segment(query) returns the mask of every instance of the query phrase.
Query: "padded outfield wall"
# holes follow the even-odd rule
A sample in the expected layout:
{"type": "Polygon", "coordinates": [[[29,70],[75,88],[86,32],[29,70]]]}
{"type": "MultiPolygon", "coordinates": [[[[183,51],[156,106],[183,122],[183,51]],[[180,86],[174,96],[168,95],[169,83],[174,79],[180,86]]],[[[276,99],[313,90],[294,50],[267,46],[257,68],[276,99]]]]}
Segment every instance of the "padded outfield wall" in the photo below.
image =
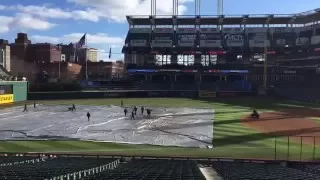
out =
{"type": "Polygon", "coordinates": [[[251,96],[255,96],[258,92],[226,92],[204,91],[185,91],[181,90],[173,91],[159,91],[137,90],[111,90],[109,91],[94,91],[88,92],[90,91],[67,92],[34,92],[28,93],[28,100],[45,100],[68,99],[85,99],[90,98],[90,99],[113,98],[137,98],[158,97],[170,97],[193,98],[205,98],[228,97],[236,97],[251,96]]]}
{"type": "Polygon", "coordinates": [[[28,82],[24,81],[4,81],[0,82],[0,104],[14,103],[15,102],[25,101],[27,100],[28,88],[28,82]]]}

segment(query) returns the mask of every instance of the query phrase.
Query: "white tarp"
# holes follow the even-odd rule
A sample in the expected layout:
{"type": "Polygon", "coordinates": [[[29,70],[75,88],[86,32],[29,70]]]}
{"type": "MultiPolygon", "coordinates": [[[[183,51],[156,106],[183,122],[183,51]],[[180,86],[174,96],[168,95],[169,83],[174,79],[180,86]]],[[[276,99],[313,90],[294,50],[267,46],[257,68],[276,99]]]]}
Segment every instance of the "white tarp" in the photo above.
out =
{"type": "Polygon", "coordinates": [[[147,144],[173,146],[196,147],[206,147],[211,145],[213,136],[213,121],[214,111],[210,109],[176,108],[152,108],[152,116],[150,119],[142,116],[139,108],[137,115],[137,120],[131,120],[123,115],[123,108],[116,106],[77,106],[77,112],[67,112],[68,106],[58,105],[39,105],[35,110],[31,105],[28,112],[22,112],[23,107],[16,107],[0,110],[0,138],[5,140],[16,139],[21,139],[25,140],[32,139],[76,139],[102,141],[131,143],[138,144],[147,144]],[[86,116],[87,111],[91,113],[91,120],[89,123],[86,116]]]}

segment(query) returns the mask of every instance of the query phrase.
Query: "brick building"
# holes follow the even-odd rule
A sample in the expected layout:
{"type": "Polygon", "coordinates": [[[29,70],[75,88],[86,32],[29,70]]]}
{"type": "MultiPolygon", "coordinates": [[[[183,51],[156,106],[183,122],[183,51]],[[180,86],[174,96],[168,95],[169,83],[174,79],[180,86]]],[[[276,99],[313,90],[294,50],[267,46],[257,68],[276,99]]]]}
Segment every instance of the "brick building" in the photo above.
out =
{"type": "Polygon", "coordinates": [[[41,63],[48,63],[59,62],[61,59],[61,47],[58,46],[53,44],[47,43],[39,43],[35,44],[29,44],[27,48],[27,57],[26,61],[30,62],[41,63]]]}
{"type": "Polygon", "coordinates": [[[75,45],[72,43],[71,43],[67,45],[60,44],[62,45],[60,45],[61,49],[61,53],[64,54],[65,54],[65,61],[68,62],[76,62],[76,55],[75,51],[76,53],[75,45]]]}
{"type": "MultiPolygon", "coordinates": [[[[90,79],[109,79],[118,78],[122,77],[124,68],[122,61],[112,62],[105,62],[102,61],[98,62],[88,62],[87,67],[88,65],[87,69],[88,75],[90,79]]],[[[85,65],[82,66],[83,77],[85,77],[85,65]]]]}

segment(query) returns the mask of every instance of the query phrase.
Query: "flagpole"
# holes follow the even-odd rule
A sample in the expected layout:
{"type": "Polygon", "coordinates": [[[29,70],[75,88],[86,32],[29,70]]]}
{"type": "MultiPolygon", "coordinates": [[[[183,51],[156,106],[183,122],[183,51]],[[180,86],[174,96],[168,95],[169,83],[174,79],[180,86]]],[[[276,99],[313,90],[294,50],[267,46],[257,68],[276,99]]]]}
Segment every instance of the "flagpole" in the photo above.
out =
{"type": "Polygon", "coordinates": [[[87,56],[87,52],[88,48],[87,43],[87,37],[85,34],[85,48],[86,46],[85,51],[85,59],[86,65],[85,63],[86,69],[86,80],[88,80],[88,72],[87,61],[88,63],[87,56]]]}
{"type": "MultiPolygon", "coordinates": [[[[61,68],[61,56],[60,54],[59,67],[59,74],[58,75],[60,80],[61,68]]],[[[61,52],[60,47],[59,45],[58,47],[60,52],[61,52]]]]}

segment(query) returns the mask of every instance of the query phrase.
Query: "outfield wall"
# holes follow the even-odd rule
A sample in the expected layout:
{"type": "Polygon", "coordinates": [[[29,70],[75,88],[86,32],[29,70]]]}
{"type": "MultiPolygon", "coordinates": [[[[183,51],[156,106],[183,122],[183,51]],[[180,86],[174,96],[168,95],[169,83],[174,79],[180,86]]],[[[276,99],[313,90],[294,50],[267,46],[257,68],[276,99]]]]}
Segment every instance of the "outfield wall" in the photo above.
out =
{"type": "Polygon", "coordinates": [[[28,93],[28,100],[44,100],[67,99],[85,99],[90,98],[90,99],[113,98],[136,98],[157,97],[170,97],[193,98],[204,98],[227,97],[232,97],[251,96],[255,96],[257,92],[226,92],[204,91],[156,91],[134,90],[130,91],[130,90],[126,91],[122,90],[114,90],[110,91],[94,91],[88,92],[90,91],[70,92],[34,92],[28,93]]]}
{"type": "Polygon", "coordinates": [[[14,103],[15,102],[25,101],[27,100],[28,88],[28,82],[24,81],[1,81],[0,84],[0,104],[14,103]]]}

